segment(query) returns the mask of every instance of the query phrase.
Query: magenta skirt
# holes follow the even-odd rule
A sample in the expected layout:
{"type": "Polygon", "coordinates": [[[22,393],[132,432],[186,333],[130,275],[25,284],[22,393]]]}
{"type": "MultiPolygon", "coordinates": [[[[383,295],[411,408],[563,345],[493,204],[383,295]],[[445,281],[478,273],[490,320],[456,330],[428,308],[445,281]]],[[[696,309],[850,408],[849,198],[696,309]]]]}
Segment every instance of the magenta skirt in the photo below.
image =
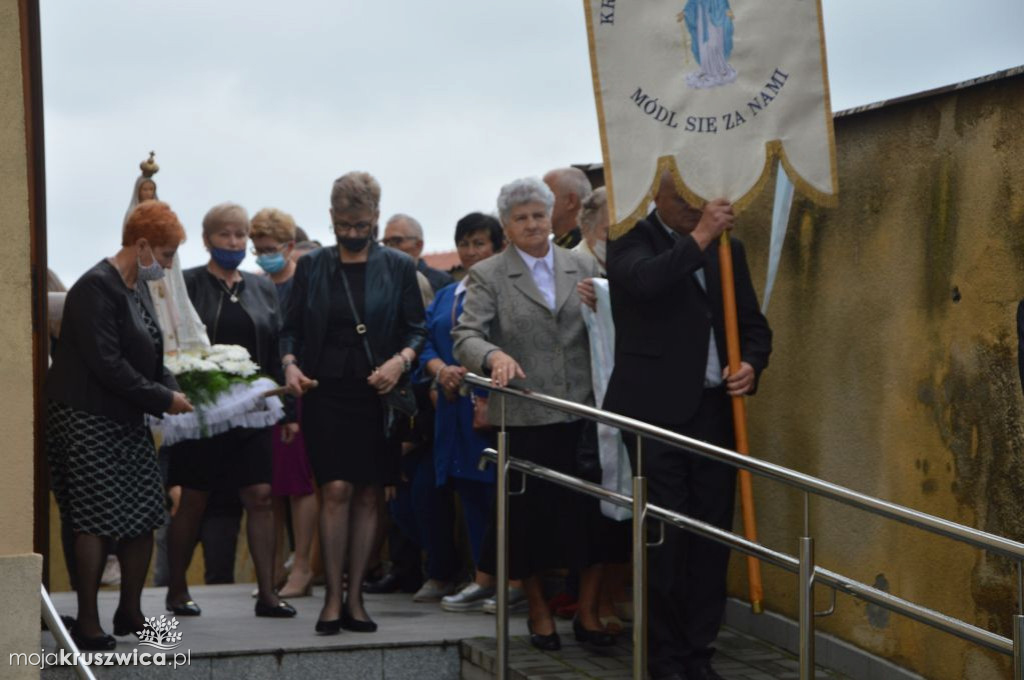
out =
{"type": "MultiPolygon", "coordinates": [[[[282,440],[282,428],[280,424],[274,426],[272,431],[273,451],[273,466],[272,493],[276,496],[300,496],[314,493],[313,475],[307,454],[303,433],[300,431],[290,444],[285,444],[282,440]]],[[[297,408],[301,414],[301,400],[297,408]]]]}

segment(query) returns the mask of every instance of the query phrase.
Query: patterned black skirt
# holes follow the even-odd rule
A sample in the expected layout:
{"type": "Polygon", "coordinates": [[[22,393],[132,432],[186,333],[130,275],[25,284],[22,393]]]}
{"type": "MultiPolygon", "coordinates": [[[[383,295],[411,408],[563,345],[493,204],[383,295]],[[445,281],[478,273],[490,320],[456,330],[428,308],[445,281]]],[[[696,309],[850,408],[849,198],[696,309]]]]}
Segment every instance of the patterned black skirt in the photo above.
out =
{"type": "Polygon", "coordinates": [[[132,538],[163,525],[166,519],[164,492],[151,433],[146,424],[127,425],[102,416],[90,414],[53,401],[48,403],[46,447],[51,477],[51,486],[59,506],[62,522],[76,532],[112,538],[132,538]]]}

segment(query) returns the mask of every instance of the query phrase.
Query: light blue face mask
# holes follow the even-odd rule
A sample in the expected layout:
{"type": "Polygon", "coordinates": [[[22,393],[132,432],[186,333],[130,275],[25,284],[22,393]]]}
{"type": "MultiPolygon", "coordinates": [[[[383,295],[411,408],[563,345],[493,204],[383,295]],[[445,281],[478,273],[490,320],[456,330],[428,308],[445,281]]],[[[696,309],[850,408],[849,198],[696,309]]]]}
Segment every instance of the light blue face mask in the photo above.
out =
{"type": "Polygon", "coordinates": [[[153,262],[149,265],[143,265],[141,262],[141,257],[137,257],[138,273],[138,279],[141,281],[157,281],[164,278],[165,270],[153,255],[153,262]]]}
{"type": "Polygon", "coordinates": [[[279,252],[259,255],[256,259],[257,264],[268,274],[274,274],[279,272],[285,268],[287,261],[283,253],[279,252]]]}

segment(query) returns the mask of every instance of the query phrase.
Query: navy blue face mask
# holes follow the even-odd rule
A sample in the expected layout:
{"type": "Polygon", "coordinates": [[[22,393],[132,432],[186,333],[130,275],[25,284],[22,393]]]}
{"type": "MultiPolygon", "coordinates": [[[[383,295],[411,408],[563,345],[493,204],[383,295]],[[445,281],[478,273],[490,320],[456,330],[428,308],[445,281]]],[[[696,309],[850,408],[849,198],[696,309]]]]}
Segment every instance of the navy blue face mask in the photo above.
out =
{"type": "Polygon", "coordinates": [[[245,250],[228,250],[214,247],[210,247],[210,252],[212,259],[222,268],[229,271],[237,269],[245,257],[245,250]]]}

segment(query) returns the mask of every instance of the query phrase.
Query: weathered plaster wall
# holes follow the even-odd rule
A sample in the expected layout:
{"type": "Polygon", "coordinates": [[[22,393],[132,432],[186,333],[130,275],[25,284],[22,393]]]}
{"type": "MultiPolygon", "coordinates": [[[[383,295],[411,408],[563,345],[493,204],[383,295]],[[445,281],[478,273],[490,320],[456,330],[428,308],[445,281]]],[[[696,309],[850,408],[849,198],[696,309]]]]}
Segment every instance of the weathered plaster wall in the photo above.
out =
{"type": "MultiPolygon", "coordinates": [[[[752,451],[763,457],[870,494],[1018,540],[1024,540],[1024,402],[1017,372],[1015,310],[1024,290],[1024,75],[836,119],[836,131],[841,189],[840,208],[826,211],[796,200],[768,317],[775,331],[775,351],[758,395],[749,401],[752,451]]],[[[1008,561],[827,501],[812,502],[812,526],[819,564],[1007,636],[1014,599],[1013,574],[1008,561]]],[[[818,621],[819,627],[932,678],[993,678],[1008,673],[1006,659],[859,602],[841,597],[836,615],[818,621]]],[[[800,495],[773,483],[755,480],[761,540],[794,555],[802,520],[800,495]]],[[[771,206],[771,191],[738,220],[737,234],[747,242],[757,289],[763,290],[771,206]]],[[[765,566],[766,606],[796,616],[795,577],[765,566]]],[[[741,597],[747,592],[743,560],[732,563],[731,590],[741,597]]],[[[829,593],[818,590],[819,610],[826,606],[829,593]]]]}

